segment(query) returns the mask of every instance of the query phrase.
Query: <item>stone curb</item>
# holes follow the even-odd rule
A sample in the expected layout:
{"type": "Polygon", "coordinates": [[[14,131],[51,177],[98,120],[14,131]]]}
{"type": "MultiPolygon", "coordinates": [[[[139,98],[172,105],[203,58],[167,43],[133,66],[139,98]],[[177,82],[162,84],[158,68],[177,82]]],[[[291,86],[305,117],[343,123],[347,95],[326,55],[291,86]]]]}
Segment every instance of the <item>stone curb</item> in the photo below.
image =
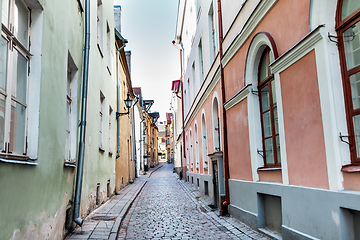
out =
{"type": "MultiPolygon", "coordinates": [[[[125,200],[126,202],[123,206],[119,205],[121,209],[120,213],[116,213],[112,216],[116,217],[116,219],[111,229],[108,230],[108,235],[104,232],[100,233],[106,235],[109,237],[106,239],[116,240],[119,228],[120,228],[121,223],[132,205],[137,196],[138,196],[146,184],[148,180],[142,178],[141,183],[138,183],[139,186],[134,186],[132,187],[138,190],[128,189],[126,189],[126,187],[120,190],[120,192],[123,191],[123,195],[124,195],[121,199],[117,200],[119,202],[123,200],[126,195],[131,195],[131,197],[127,200],[125,200]]],[[[87,236],[82,235],[80,236],[76,234],[75,235],[75,230],[64,239],[93,239],[93,237],[92,236],[95,230],[97,225],[102,221],[97,222],[94,226],[90,228],[92,229],[86,230],[92,232],[87,236]]],[[[88,220],[89,219],[98,213],[100,209],[106,207],[106,204],[111,202],[107,201],[106,203],[102,205],[87,216],[84,220],[88,220]]],[[[117,203],[113,205],[116,206],[117,203]]]]}
{"type": "Polygon", "coordinates": [[[128,212],[133,203],[144,187],[146,185],[147,181],[145,180],[142,184],[125,205],[118,216],[117,217],[117,218],[110,233],[109,240],[116,240],[121,224],[124,218],[128,212]]]}
{"type": "MultiPolygon", "coordinates": [[[[225,227],[228,231],[227,232],[231,237],[241,239],[260,239],[258,240],[273,239],[267,237],[270,237],[265,235],[253,229],[241,222],[241,225],[236,224],[235,221],[230,221],[225,217],[219,216],[213,211],[211,211],[210,207],[202,200],[197,200],[194,191],[199,191],[193,187],[190,183],[186,183],[183,179],[178,181],[188,195],[195,203],[198,207],[199,212],[204,214],[210,219],[217,223],[216,225],[225,227]],[[204,209],[206,209],[206,212],[200,210],[200,205],[204,209]]],[[[202,197],[203,194],[200,193],[202,197]]]]}
{"type": "Polygon", "coordinates": [[[152,174],[152,173],[156,171],[162,167],[163,167],[162,163],[161,166],[159,163],[158,167],[151,172],[148,177],[150,178],[152,174]]]}

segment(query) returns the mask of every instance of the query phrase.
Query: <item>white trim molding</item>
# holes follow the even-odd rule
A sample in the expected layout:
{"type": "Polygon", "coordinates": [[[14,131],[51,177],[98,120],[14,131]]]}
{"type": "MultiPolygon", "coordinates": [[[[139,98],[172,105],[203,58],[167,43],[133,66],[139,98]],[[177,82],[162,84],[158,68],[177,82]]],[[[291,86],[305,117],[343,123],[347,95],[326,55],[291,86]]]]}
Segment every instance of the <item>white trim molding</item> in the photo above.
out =
{"type": "Polygon", "coordinates": [[[224,107],[227,112],[228,110],[242,101],[246,98],[247,98],[248,94],[251,92],[252,88],[251,89],[252,84],[249,84],[244,87],[236,94],[232,97],[226,102],[224,103],[224,107]]]}
{"type": "Polygon", "coordinates": [[[310,32],[301,40],[286,52],[269,65],[272,73],[280,73],[286,69],[299,60],[315,48],[315,44],[321,40],[322,36],[320,32],[321,27],[324,25],[320,25],[312,31],[310,32]]]}
{"type": "Polygon", "coordinates": [[[222,59],[221,59],[223,67],[225,67],[235,55],[242,46],[251,35],[262,20],[266,15],[272,8],[278,0],[267,0],[265,1],[261,1],[256,8],[240,32],[236,37],[233,42],[227,50],[224,55],[222,59]]]}
{"type": "Polygon", "coordinates": [[[191,111],[191,113],[192,114],[188,115],[185,121],[185,129],[187,129],[199,111],[202,107],[204,103],[208,98],[209,97],[211,92],[213,91],[220,79],[220,72],[219,68],[218,68],[212,80],[209,84],[199,100],[194,107],[194,105],[191,107],[195,110],[191,111]]]}

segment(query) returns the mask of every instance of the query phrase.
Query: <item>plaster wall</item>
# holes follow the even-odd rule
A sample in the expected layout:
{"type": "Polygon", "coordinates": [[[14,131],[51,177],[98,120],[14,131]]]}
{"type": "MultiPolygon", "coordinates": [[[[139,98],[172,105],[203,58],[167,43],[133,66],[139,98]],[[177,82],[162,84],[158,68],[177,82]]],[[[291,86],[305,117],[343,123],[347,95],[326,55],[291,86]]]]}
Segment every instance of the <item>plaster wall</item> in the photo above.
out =
{"type": "Polygon", "coordinates": [[[110,31],[110,36],[114,36],[114,25],[113,2],[109,0],[102,1],[102,41],[101,52],[97,44],[97,2],[91,2],[90,11],[91,20],[90,21],[90,31],[94,34],[90,34],[90,45],[89,78],[87,108],[87,118],[85,146],[84,169],[81,205],[80,209],[81,217],[87,216],[91,211],[97,207],[96,198],[98,198],[98,202],[102,203],[107,200],[107,184],[110,183],[110,195],[113,193],[115,186],[114,176],[116,144],[116,121],[115,117],[116,107],[116,91],[114,59],[115,53],[115,37],[110,37],[110,52],[107,51],[107,37],[106,32],[108,23],[110,31]],[[100,90],[104,96],[103,111],[103,129],[102,146],[100,150],[100,136],[99,131],[100,121],[99,112],[101,108],[100,90]],[[113,125],[112,130],[112,142],[109,141],[109,124],[110,116],[113,125]],[[109,112],[110,106],[113,110],[111,117],[109,112]],[[108,58],[111,57],[111,63],[108,67],[108,58]],[[98,185],[99,187],[98,196],[96,196],[98,185]]]}
{"type": "Polygon", "coordinates": [[[249,135],[247,109],[247,101],[246,99],[232,108],[227,112],[227,122],[228,126],[231,126],[231,131],[228,131],[228,156],[231,161],[229,161],[229,166],[230,178],[237,179],[252,181],[251,166],[250,152],[249,139],[249,135]]]}
{"type": "Polygon", "coordinates": [[[329,188],[326,159],[325,146],[320,103],[319,91],[316,68],[315,52],[312,51],[280,74],[280,82],[281,82],[284,117],[285,136],[289,177],[289,183],[292,185],[297,185],[322,188],[329,188]]]}
{"type": "MultiPolygon", "coordinates": [[[[0,216],[7,216],[0,219],[0,230],[2,239],[22,239],[26,237],[33,239],[62,239],[65,232],[64,228],[67,208],[71,202],[75,169],[70,167],[64,167],[65,152],[66,104],[68,52],[70,53],[78,69],[78,91],[80,91],[83,37],[82,17],[78,10],[77,2],[65,0],[66,1],[40,1],[44,10],[32,10],[38,16],[32,20],[33,34],[37,33],[36,40],[32,41],[32,51],[33,55],[31,61],[32,66],[29,81],[39,81],[38,89],[30,89],[39,94],[39,102],[32,102],[37,105],[34,109],[38,109],[39,115],[38,120],[40,126],[36,129],[29,129],[29,131],[36,132],[37,138],[31,139],[37,142],[36,157],[38,165],[34,166],[18,164],[0,163],[0,183],[1,198],[0,216]],[[36,71],[37,79],[30,77],[36,71]]],[[[0,0],[0,9],[3,4],[0,0]]]]}
{"type": "MultiPolygon", "coordinates": [[[[133,155],[132,146],[133,146],[132,139],[133,141],[132,134],[132,123],[131,114],[126,115],[119,116],[120,122],[120,154],[116,161],[116,172],[115,170],[116,178],[116,192],[117,192],[128,184],[130,180],[133,180],[135,175],[134,173],[135,167],[133,159],[133,155]]],[[[126,99],[126,94],[131,91],[127,87],[126,80],[126,76],[123,68],[120,68],[120,75],[119,73],[120,81],[120,112],[127,112],[124,101],[121,99],[126,99]]]]}
{"type": "Polygon", "coordinates": [[[203,194],[205,194],[205,183],[203,182],[207,181],[208,183],[208,196],[211,200],[213,198],[214,194],[214,189],[211,175],[203,174],[189,173],[188,171],[187,175],[189,179],[189,182],[195,187],[203,194]],[[199,186],[197,186],[197,181],[199,181],[199,186]],[[193,179],[193,184],[192,182],[193,179]]]}
{"type": "Polygon", "coordinates": [[[274,183],[259,183],[231,179],[229,183],[231,193],[230,198],[231,205],[230,210],[230,214],[243,220],[251,226],[257,229],[258,213],[258,203],[257,194],[259,193],[281,197],[282,217],[282,230],[283,238],[290,236],[294,239],[312,239],[316,238],[323,239],[342,239],[341,234],[346,229],[342,229],[342,217],[341,209],[345,208],[359,211],[358,203],[360,199],[359,193],[351,191],[333,191],[304,187],[294,186],[290,186],[274,183]]]}

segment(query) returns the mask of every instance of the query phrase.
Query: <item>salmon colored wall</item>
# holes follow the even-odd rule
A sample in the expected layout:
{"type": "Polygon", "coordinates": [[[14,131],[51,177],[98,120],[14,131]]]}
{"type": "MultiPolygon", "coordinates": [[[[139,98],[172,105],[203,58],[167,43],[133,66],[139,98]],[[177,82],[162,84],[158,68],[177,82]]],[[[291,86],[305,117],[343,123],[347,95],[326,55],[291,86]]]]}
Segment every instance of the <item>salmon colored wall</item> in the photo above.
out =
{"type": "Polygon", "coordinates": [[[329,189],[327,167],[322,119],[315,56],[315,52],[312,51],[286,70],[280,74],[281,89],[284,118],[284,123],[288,170],[290,184],[319,188],[329,189]]]}
{"type": "Polygon", "coordinates": [[[343,172],[343,179],[344,177],[343,185],[344,189],[349,190],[351,190],[360,191],[360,183],[359,185],[360,179],[360,173],[358,172],[353,172],[349,173],[347,172],[343,172]]]}
{"type": "Polygon", "coordinates": [[[276,169],[278,170],[258,170],[259,180],[259,181],[274,182],[282,183],[282,173],[281,169],[276,169]]]}
{"type": "Polygon", "coordinates": [[[226,95],[226,99],[228,99],[235,95],[238,92],[244,87],[244,75],[247,52],[249,47],[249,42],[247,42],[237,53],[229,63],[225,66],[224,70],[224,74],[226,95]]]}
{"type": "Polygon", "coordinates": [[[229,170],[231,179],[243,180],[252,181],[251,159],[250,156],[249,133],[248,123],[247,98],[241,102],[227,111],[227,123],[229,128],[228,135],[228,156],[231,161],[229,161],[229,170]]]}
{"type": "Polygon", "coordinates": [[[247,52],[252,39],[259,32],[268,32],[273,38],[277,47],[279,56],[283,54],[303,38],[309,31],[309,10],[310,0],[293,1],[283,0],[279,0],[258,26],[253,33],[239,50],[229,63],[225,66],[224,71],[226,96],[227,101],[244,87],[244,75],[247,52]]]}
{"type": "MultiPolygon", "coordinates": [[[[202,134],[201,124],[202,108],[205,112],[205,117],[207,128],[207,134],[208,154],[213,153],[214,146],[213,141],[213,133],[212,129],[213,125],[212,120],[212,100],[214,92],[216,91],[218,95],[218,101],[220,105],[221,103],[220,80],[217,85],[201,107],[199,111],[196,116],[188,127],[185,131],[190,140],[190,127],[192,130],[192,138],[193,148],[194,170],[189,169],[189,172],[205,174],[212,175],[211,168],[211,160],[207,155],[209,170],[204,172],[203,169],[203,160],[202,145],[203,141],[202,134]],[[199,151],[200,171],[196,171],[195,165],[196,161],[195,144],[195,120],[197,123],[198,128],[199,144],[199,151]]],[[[186,156],[188,162],[189,161],[190,153],[190,142],[187,142],[188,146],[189,146],[189,150],[186,156]]],[[[222,118],[221,112],[220,114],[220,118],[222,118]]],[[[219,110],[221,111],[221,106],[219,110]]]]}

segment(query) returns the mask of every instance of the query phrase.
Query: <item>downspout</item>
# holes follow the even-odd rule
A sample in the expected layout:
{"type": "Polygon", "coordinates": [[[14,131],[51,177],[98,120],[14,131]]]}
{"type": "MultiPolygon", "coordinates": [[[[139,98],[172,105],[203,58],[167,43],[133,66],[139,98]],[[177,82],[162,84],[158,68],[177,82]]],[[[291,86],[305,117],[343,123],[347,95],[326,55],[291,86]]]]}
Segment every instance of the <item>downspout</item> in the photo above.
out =
{"type": "MultiPolygon", "coordinates": [[[[227,128],[226,111],[223,104],[222,104],[223,108],[223,133],[224,137],[223,142],[224,142],[223,161],[224,166],[225,188],[225,201],[221,204],[225,207],[230,204],[229,193],[229,181],[228,183],[229,177],[228,155],[227,133],[227,128]]],[[[220,59],[221,83],[222,103],[226,102],[225,94],[224,75],[224,71],[221,60],[223,56],[223,51],[222,47],[223,37],[222,16],[221,4],[221,0],[218,0],[218,13],[219,35],[219,51],[220,59]]]]}
{"type": "MultiPolygon", "coordinates": [[[[119,52],[126,46],[127,40],[122,40],[123,45],[116,51],[116,64],[117,82],[117,111],[119,114],[120,110],[120,93],[119,74],[119,52]]],[[[119,158],[120,156],[120,119],[118,115],[117,118],[117,154],[116,158],[119,158]]]]}
{"type": "MultiPolygon", "coordinates": [[[[186,162],[185,137],[185,132],[184,127],[185,129],[184,120],[184,104],[183,85],[183,71],[182,52],[182,47],[180,48],[179,47],[175,45],[175,41],[172,41],[172,44],[179,50],[180,50],[180,58],[181,76],[180,80],[181,86],[180,84],[181,89],[181,93],[182,119],[182,131],[183,147],[182,147],[184,159],[185,159],[185,164],[186,162]]],[[[184,167],[183,162],[182,158],[181,157],[181,164],[183,173],[183,179],[186,180],[186,163],[185,166],[184,167]]],[[[178,98],[178,95],[177,96],[178,98]]]]}
{"type": "Polygon", "coordinates": [[[90,0],[85,0],[85,10],[84,14],[85,16],[84,27],[85,32],[84,59],[83,82],[82,94],[81,109],[80,135],[78,158],[77,170],[76,185],[75,193],[74,208],[73,221],[81,227],[84,221],[79,217],[80,213],[80,207],[82,186],[83,170],[84,162],[85,142],[86,120],[87,101],[88,79],[89,61],[90,39],[90,0]]]}

